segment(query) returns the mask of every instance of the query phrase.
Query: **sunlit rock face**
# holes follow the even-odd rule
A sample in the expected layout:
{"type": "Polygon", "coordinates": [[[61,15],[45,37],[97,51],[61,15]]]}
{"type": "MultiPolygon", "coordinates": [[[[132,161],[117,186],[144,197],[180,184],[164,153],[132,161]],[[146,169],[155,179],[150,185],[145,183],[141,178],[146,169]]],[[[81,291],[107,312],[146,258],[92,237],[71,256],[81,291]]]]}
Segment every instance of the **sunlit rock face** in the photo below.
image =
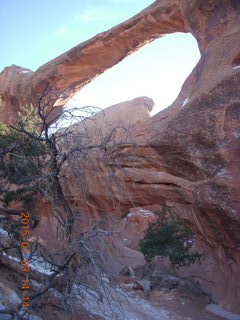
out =
{"type": "MultiPolygon", "coordinates": [[[[103,110],[96,110],[97,113],[92,116],[90,115],[87,120],[77,122],[76,124],[70,127],[75,133],[75,135],[79,135],[79,141],[84,134],[89,138],[86,144],[97,143],[101,143],[103,139],[107,139],[114,135],[115,137],[118,136],[118,142],[120,142],[120,136],[122,136],[122,140],[126,143],[126,135],[130,135],[134,129],[136,123],[140,123],[150,118],[150,113],[152,110],[154,105],[154,101],[150,98],[146,97],[139,97],[132,100],[119,103],[111,106],[103,110]]],[[[61,132],[62,132],[66,129],[62,129],[61,132]]],[[[87,109],[86,112],[87,115],[87,109]]]]}
{"type": "MultiPolygon", "coordinates": [[[[36,92],[41,92],[48,82],[57,89],[64,89],[73,94],[97,75],[103,72],[145,44],[165,34],[176,32],[191,32],[197,39],[201,53],[200,61],[185,82],[177,99],[169,108],[135,126],[131,138],[131,143],[119,145],[109,150],[107,160],[100,155],[95,155],[91,165],[86,161],[83,165],[85,177],[85,193],[78,189],[76,175],[69,185],[65,185],[67,196],[81,207],[98,217],[107,212],[119,216],[134,205],[143,206],[153,204],[168,205],[178,214],[189,222],[197,234],[199,243],[209,260],[207,265],[203,263],[201,272],[205,272],[204,279],[215,284],[211,287],[216,299],[230,309],[239,312],[240,284],[240,164],[240,89],[240,2],[236,0],[159,0],[131,19],[79,45],[41,67],[34,73],[24,73],[13,67],[4,70],[0,75],[1,119],[9,123],[13,122],[15,112],[26,102],[36,102],[36,92]]],[[[58,101],[56,105],[61,105],[66,101],[58,101]]]]}

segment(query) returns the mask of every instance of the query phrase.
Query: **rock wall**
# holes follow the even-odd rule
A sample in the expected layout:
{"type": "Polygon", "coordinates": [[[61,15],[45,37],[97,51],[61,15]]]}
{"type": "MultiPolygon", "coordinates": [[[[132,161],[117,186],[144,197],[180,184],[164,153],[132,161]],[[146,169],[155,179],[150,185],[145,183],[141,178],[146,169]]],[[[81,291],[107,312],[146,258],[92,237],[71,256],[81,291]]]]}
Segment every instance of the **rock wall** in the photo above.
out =
{"type": "MultiPolygon", "coordinates": [[[[119,145],[109,151],[107,164],[100,158],[95,158],[94,166],[85,163],[87,194],[83,198],[74,186],[76,179],[65,189],[69,197],[78,201],[79,205],[99,213],[112,212],[119,215],[131,208],[133,203],[139,206],[154,204],[164,204],[172,207],[179,215],[188,220],[198,235],[198,239],[205,253],[213,258],[211,270],[207,274],[208,280],[215,281],[216,298],[228,308],[239,312],[240,230],[240,161],[240,96],[239,92],[240,74],[240,2],[236,0],[158,0],[131,19],[79,45],[38,69],[35,73],[27,72],[15,66],[5,69],[0,75],[1,119],[8,123],[13,121],[15,112],[26,102],[36,102],[37,94],[48,84],[60,90],[65,89],[69,94],[73,94],[97,75],[103,72],[143,45],[165,34],[176,32],[191,32],[197,39],[201,53],[201,59],[191,74],[185,82],[177,99],[170,107],[135,127],[132,137],[134,143],[119,145]],[[110,181],[108,175],[109,169],[115,179],[110,181]]],[[[60,107],[66,100],[56,102],[60,107]]]]}

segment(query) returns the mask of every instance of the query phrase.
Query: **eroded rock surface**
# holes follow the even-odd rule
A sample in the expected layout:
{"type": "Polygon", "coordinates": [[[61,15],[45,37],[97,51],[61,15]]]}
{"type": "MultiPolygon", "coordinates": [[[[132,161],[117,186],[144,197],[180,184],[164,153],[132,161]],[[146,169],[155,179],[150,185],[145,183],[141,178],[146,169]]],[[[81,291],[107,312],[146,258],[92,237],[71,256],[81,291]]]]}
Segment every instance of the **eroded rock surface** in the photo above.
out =
{"type": "MultiPolygon", "coordinates": [[[[131,19],[79,45],[41,67],[35,73],[27,72],[14,66],[4,70],[0,75],[1,119],[10,124],[14,119],[14,113],[20,109],[23,104],[36,101],[37,95],[48,84],[58,89],[64,89],[73,94],[92,79],[143,45],[165,34],[176,32],[191,32],[197,39],[201,53],[201,59],[189,77],[185,82],[177,99],[170,107],[135,127],[132,138],[133,143],[119,145],[109,152],[108,163],[102,161],[100,156],[92,167],[85,163],[87,198],[82,197],[80,193],[71,194],[74,186],[67,190],[69,198],[74,198],[78,203],[96,212],[113,212],[118,216],[130,208],[133,204],[140,206],[152,204],[168,205],[191,224],[205,253],[210,257],[211,262],[206,273],[206,280],[214,282],[215,297],[229,309],[239,311],[240,237],[240,164],[240,92],[239,88],[240,78],[240,2],[236,0],[159,0],[131,19]],[[111,168],[111,173],[116,178],[110,182],[107,168],[111,168]],[[119,181],[124,182],[124,189],[119,188],[119,181]]],[[[67,100],[55,102],[60,106],[67,100]]]]}

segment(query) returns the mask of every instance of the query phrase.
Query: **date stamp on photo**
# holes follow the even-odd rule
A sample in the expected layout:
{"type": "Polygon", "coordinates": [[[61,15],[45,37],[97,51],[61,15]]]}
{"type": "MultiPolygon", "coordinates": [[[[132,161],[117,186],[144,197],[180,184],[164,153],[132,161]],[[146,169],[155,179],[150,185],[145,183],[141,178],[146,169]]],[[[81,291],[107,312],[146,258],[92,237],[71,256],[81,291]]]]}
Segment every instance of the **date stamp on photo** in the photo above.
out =
{"type": "Polygon", "coordinates": [[[22,258],[20,262],[20,268],[21,272],[23,272],[25,277],[21,280],[21,288],[23,293],[21,297],[22,302],[21,305],[22,307],[27,308],[29,307],[29,302],[30,298],[29,295],[30,285],[30,281],[29,277],[31,270],[29,257],[31,253],[31,244],[29,240],[30,236],[30,231],[31,227],[30,222],[30,213],[26,212],[23,212],[19,215],[21,216],[20,225],[21,223],[20,232],[21,242],[20,247],[21,245],[22,258]]]}

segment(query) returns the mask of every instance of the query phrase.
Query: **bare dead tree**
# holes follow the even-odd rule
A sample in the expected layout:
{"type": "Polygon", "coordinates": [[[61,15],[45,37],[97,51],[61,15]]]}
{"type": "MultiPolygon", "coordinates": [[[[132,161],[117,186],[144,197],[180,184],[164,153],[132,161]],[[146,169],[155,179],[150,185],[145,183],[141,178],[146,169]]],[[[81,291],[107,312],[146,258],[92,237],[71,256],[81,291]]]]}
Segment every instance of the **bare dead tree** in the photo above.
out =
{"type": "MultiPolygon", "coordinates": [[[[55,247],[50,251],[37,238],[32,241],[31,252],[26,256],[32,264],[36,263],[47,266],[49,274],[44,276],[41,283],[36,283],[30,297],[29,307],[26,312],[22,312],[21,306],[11,312],[20,319],[26,318],[32,311],[40,310],[45,303],[51,301],[52,305],[56,310],[64,313],[66,318],[74,319],[75,315],[79,313],[84,303],[89,297],[98,302],[107,301],[112,308],[113,313],[122,308],[117,295],[113,290],[110,284],[106,279],[106,256],[111,254],[110,245],[114,237],[114,231],[105,230],[99,222],[85,231],[80,229],[82,212],[78,206],[66,196],[63,186],[67,178],[65,167],[73,173],[80,172],[82,176],[78,177],[80,188],[86,188],[84,180],[84,166],[80,165],[86,160],[92,162],[96,153],[101,155],[107,162],[109,150],[116,147],[124,141],[129,141],[129,129],[122,126],[114,127],[106,133],[102,132],[94,133],[94,124],[89,133],[90,124],[94,122],[97,109],[93,107],[73,108],[64,110],[61,116],[55,112],[55,100],[64,98],[64,93],[55,91],[48,84],[39,96],[38,104],[21,118],[11,127],[13,138],[7,146],[1,146],[0,162],[1,168],[5,170],[2,176],[2,185],[6,185],[3,193],[9,192],[11,184],[15,183],[19,194],[16,200],[26,197],[33,199],[29,208],[23,201],[23,208],[19,209],[11,208],[7,205],[12,201],[6,201],[2,196],[0,208],[2,215],[2,221],[8,221],[8,227],[5,226],[12,241],[0,241],[0,250],[6,254],[13,254],[20,260],[26,259],[22,252],[18,237],[12,237],[13,232],[9,226],[16,223],[11,217],[27,210],[32,210],[34,218],[34,198],[43,197],[51,204],[52,213],[58,222],[58,230],[55,247]],[[22,141],[35,151],[31,154],[28,150],[22,151],[22,141]],[[8,178],[12,175],[13,179],[9,183],[8,178]],[[75,158],[79,159],[77,166],[75,158]],[[31,169],[29,174],[26,167],[31,169]]],[[[115,162],[115,166],[121,166],[115,162]]],[[[33,224],[37,221],[35,217],[33,224]]]]}

